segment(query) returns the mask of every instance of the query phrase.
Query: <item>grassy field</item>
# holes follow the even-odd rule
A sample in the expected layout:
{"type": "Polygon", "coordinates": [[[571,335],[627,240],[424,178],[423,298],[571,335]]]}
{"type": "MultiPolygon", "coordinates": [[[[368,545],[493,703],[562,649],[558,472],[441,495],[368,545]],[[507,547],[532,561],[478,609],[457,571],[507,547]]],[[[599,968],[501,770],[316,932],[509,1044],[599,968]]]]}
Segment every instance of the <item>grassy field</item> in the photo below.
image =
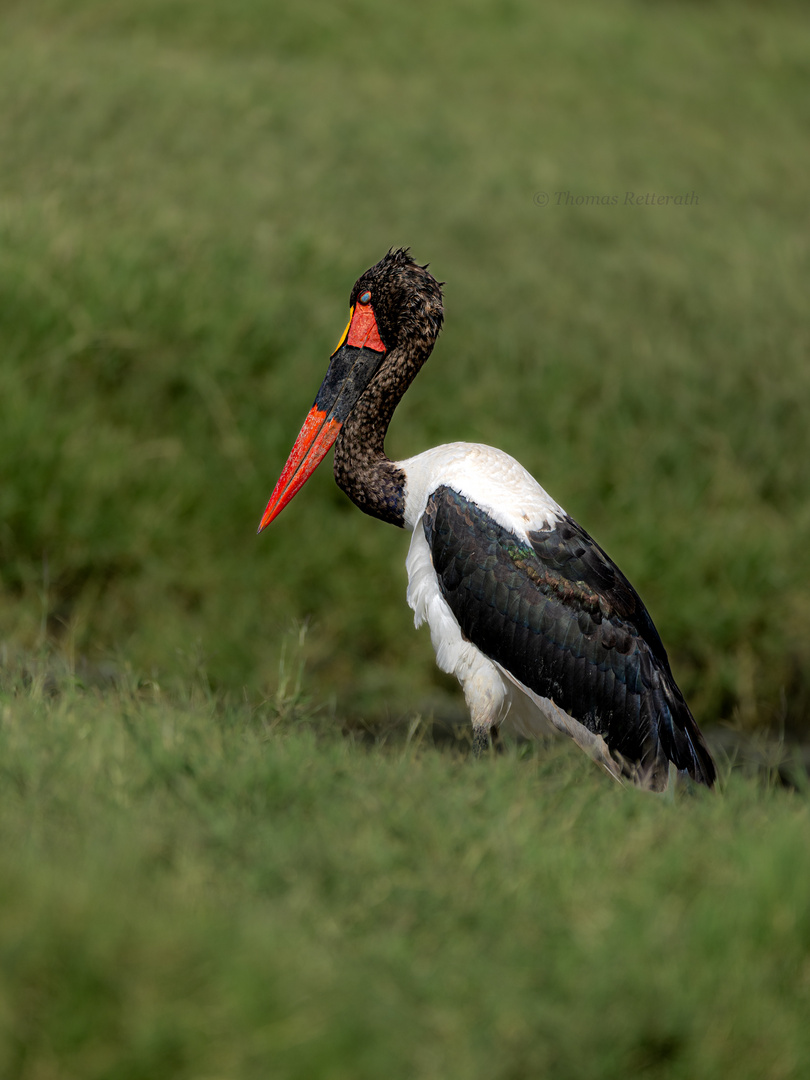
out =
{"type": "Polygon", "coordinates": [[[382,7],[315,0],[304,8],[250,0],[10,0],[0,6],[0,1070],[2,1078],[460,1077],[803,1077],[809,1064],[808,788],[786,790],[723,759],[723,796],[654,801],[616,787],[565,747],[513,748],[493,762],[471,763],[463,743],[434,745],[430,723],[464,717],[457,687],[436,671],[427,634],[415,632],[404,598],[407,537],[356,512],[324,469],[260,540],[254,529],[344,324],[350,285],[393,244],[407,245],[446,282],[446,326],[434,355],[395,417],[388,450],[401,457],[455,438],[493,443],[516,455],[616,559],[647,601],[699,723],[718,744],[724,731],[808,739],[810,704],[810,477],[807,180],[810,170],[810,30],[803,4],[617,2],[544,5],[518,0],[382,7]]]}
{"type": "Polygon", "coordinates": [[[377,745],[346,740],[295,691],[295,671],[274,701],[225,703],[200,685],[183,700],[168,700],[157,686],[123,685],[104,695],[7,669],[0,699],[0,1075],[7,1079],[310,1078],[474,1080],[478,1078],[729,1077],[778,1080],[805,1075],[810,1055],[810,905],[810,812],[806,792],[789,792],[732,772],[721,794],[661,799],[620,787],[564,745],[473,761],[459,748],[436,748],[421,727],[377,745]]]}

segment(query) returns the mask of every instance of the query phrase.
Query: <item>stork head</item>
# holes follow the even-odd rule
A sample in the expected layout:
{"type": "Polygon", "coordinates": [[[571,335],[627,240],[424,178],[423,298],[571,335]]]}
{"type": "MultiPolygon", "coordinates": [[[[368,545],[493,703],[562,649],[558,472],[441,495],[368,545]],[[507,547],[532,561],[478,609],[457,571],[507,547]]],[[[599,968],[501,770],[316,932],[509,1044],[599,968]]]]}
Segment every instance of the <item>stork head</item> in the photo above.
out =
{"type": "Polygon", "coordinates": [[[327,373],[266,508],[258,532],[262,531],[292,499],[315,470],[335,441],[351,411],[388,358],[404,368],[397,382],[403,391],[430,352],[441,327],[443,315],[441,286],[424,266],[417,264],[406,249],[392,248],[382,260],[367,270],[356,282],[350,294],[348,323],[331,357],[327,373]]]}
{"type": "Polygon", "coordinates": [[[350,309],[367,293],[375,316],[381,338],[387,350],[393,350],[398,344],[406,342],[410,345],[423,341],[429,352],[441,328],[443,317],[441,284],[430,274],[427,264],[422,266],[413,259],[408,249],[392,248],[385,257],[363,274],[354,285],[350,298],[350,309]]]}

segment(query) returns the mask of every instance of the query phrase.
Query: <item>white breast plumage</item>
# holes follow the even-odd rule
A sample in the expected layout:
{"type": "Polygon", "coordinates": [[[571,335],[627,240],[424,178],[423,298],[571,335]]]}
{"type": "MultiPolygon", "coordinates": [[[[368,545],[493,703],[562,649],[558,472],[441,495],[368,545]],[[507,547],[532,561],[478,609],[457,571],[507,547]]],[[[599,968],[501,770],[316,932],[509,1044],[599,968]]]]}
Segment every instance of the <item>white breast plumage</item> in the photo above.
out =
{"type": "Polygon", "coordinates": [[[439,446],[394,464],[406,475],[405,506],[405,525],[412,531],[424,512],[428,498],[439,486],[446,485],[478,505],[503,527],[525,539],[528,531],[547,528],[564,516],[564,512],[523,466],[508,454],[495,448],[479,444],[458,442],[439,446]]]}

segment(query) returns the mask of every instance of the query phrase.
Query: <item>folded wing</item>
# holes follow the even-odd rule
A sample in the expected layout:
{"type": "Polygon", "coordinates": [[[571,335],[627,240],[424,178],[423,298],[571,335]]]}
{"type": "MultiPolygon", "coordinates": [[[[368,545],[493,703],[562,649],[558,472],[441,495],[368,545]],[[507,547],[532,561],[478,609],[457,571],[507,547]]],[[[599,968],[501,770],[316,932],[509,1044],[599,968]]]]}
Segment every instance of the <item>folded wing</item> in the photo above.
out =
{"type": "Polygon", "coordinates": [[[483,509],[446,485],[431,494],[422,521],[440,588],[465,637],[538,697],[549,699],[594,734],[601,735],[613,756],[630,767],[651,768],[663,755],[696,780],[711,787],[716,771],[705,742],[671,673],[666,652],[650,616],[632,585],[590,536],[568,516],[546,530],[529,532],[527,540],[501,526],[483,509]]]}

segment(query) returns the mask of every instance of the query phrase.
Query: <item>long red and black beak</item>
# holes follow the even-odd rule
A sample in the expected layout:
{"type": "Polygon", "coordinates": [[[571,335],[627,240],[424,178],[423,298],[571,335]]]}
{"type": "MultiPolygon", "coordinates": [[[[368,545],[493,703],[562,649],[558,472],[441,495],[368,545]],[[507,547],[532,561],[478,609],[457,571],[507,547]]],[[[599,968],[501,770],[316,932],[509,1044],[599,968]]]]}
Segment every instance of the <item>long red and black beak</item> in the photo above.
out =
{"type": "Polygon", "coordinates": [[[381,339],[370,302],[362,303],[367,294],[362,294],[357,304],[351,307],[349,322],[331,358],[327,373],[264,512],[258,531],[262,531],[292,499],[319,465],[335,441],[346,419],[378,369],[386,351],[381,339]]]}

